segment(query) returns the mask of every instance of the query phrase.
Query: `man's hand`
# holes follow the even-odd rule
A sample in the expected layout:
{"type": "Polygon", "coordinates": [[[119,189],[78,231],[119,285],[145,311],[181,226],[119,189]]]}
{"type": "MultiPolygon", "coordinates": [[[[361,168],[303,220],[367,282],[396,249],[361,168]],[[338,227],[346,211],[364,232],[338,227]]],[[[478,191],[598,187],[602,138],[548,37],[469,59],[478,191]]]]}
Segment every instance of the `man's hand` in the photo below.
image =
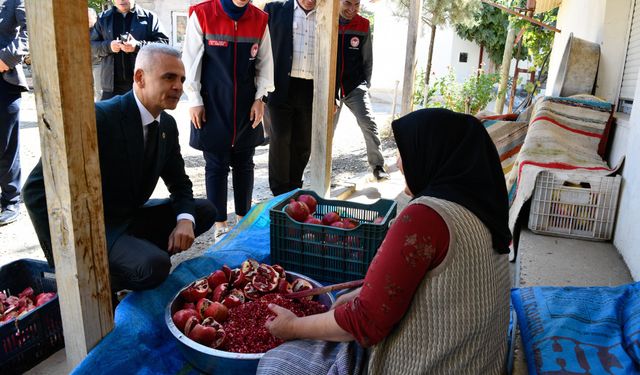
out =
{"type": "Polygon", "coordinates": [[[6,65],[6,63],[0,59],[0,73],[7,71],[10,69],[8,65],[6,65]]]}
{"type": "Polygon", "coordinates": [[[138,47],[139,42],[130,34],[128,40],[123,43],[122,46],[122,50],[126,53],[130,53],[135,52],[137,45],[138,47]]]}
{"type": "Polygon", "coordinates": [[[118,40],[112,40],[110,44],[110,48],[113,53],[117,53],[121,51],[122,47],[122,42],[118,40]]]}
{"type": "Polygon", "coordinates": [[[261,99],[256,99],[253,104],[250,110],[250,118],[253,122],[252,124],[252,128],[256,128],[262,120],[264,113],[264,101],[263,103],[261,99]]]}
{"type": "Polygon", "coordinates": [[[193,227],[193,223],[187,219],[182,219],[178,221],[176,226],[170,235],[168,241],[168,250],[170,254],[174,254],[186,250],[190,248],[195,238],[193,227]]]}
{"type": "Polygon", "coordinates": [[[196,129],[201,129],[203,125],[204,122],[206,122],[205,111],[203,104],[202,106],[198,106],[189,108],[189,112],[191,120],[191,121],[196,129]]]}
{"type": "Polygon", "coordinates": [[[265,326],[273,336],[285,340],[296,339],[293,326],[296,319],[299,319],[294,313],[289,310],[274,304],[269,304],[268,307],[276,316],[269,319],[265,322],[265,326]]]}

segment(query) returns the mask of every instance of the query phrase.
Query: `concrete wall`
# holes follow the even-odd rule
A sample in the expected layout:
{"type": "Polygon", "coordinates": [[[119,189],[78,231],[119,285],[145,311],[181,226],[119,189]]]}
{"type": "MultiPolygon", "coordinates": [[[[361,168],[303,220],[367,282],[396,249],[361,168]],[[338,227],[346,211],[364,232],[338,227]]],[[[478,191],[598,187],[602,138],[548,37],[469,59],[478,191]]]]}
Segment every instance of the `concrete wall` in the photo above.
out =
{"type": "Polygon", "coordinates": [[[158,15],[162,27],[170,39],[170,43],[176,47],[181,49],[181,40],[180,35],[184,32],[182,27],[186,26],[185,17],[189,6],[199,1],[195,0],[139,0],[136,2],[144,8],[152,11],[158,15]]]}
{"type": "MultiPolygon", "coordinates": [[[[550,82],[554,82],[558,68],[568,37],[571,32],[577,37],[600,44],[601,48],[601,56],[598,74],[596,95],[614,103],[618,98],[629,32],[632,0],[564,0],[558,14],[558,28],[562,30],[562,34],[556,34],[550,65],[550,82]]],[[[625,156],[625,163],[622,171],[623,181],[620,197],[613,243],[623,257],[635,281],[640,280],[640,232],[637,228],[640,218],[640,79],[636,87],[633,112],[630,117],[618,114],[618,125],[614,136],[612,149],[609,158],[609,163],[614,166],[625,156]]],[[[549,95],[552,84],[546,89],[549,95]]]]}

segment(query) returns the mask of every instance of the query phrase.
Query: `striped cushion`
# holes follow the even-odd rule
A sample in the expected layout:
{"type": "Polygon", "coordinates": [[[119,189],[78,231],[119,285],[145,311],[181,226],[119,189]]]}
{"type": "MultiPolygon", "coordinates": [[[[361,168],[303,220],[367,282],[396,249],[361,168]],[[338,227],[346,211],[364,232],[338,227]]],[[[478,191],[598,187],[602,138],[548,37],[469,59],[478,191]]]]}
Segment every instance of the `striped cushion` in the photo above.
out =
{"type": "Polygon", "coordinates": [[[518,154],[524,142],[528,127],[528,123],[524,122],[491,120],[487,120],[482,123],[488,132],[496,147],[499,155],[504,175],[507,177],[511,170],[518,154]]]}

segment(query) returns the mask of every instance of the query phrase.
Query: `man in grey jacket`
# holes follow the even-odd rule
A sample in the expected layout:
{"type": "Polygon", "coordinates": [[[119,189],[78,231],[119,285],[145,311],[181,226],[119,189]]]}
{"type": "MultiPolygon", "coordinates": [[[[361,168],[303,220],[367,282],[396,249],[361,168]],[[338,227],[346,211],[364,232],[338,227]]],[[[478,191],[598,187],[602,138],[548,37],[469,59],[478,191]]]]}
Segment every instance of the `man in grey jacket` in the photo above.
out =
{"type": "Polygon", "coordinates": [[[19,116],[21,93],[28,90],[26,79],[22,67],[23,59],[28,53],[27,27],[25,13],[24,0],[0,0],[0,145],[0,226],[15,222],[19,215],[20,186],[21,172],[19,153],[19,116]]]}
{"type": "Polygon", "coordinates": [[[168,44],[169,39],[164,33],[156,14],[135,4],[135,0],[113,0],[113,7],[101,13],[91,33],[91,46],[94,59],[101,60],[101,73],[102,101],[114,96],[124,94],[132,89],[135,60],[140,47],[148,43],[156,42],[168,44]]]}

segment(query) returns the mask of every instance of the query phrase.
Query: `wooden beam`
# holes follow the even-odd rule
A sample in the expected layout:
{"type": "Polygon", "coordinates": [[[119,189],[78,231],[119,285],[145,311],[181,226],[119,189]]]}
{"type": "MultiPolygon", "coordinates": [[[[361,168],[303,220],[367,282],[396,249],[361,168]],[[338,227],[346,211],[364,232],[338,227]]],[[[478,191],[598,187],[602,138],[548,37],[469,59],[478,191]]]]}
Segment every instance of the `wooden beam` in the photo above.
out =
{"type": "Polygon", "coordinates": [[[311,189],[323,197],[329,197],[331,182],[332,154],[333,125],[335,106],[335,90],[337,55],[338,19],[339,0],[321,0],[317,2],[316,17],[315,58],[314,89],[312,127],[312,148],[310,161],[311,179],[311,189]]]}
{"type": "Polygon", "coordinates": [[[26,9],[33,66],[36,99],[49,218],[65,342],[67,361],[71,368],[78,364],[87,354],[113,327],[113,318],[103,215],[102,196],[94,108],[86,0],[26,0],[26,9]]]}
{"type": "Polygon", "coordinates": [[[401,116],[405,115],[413,110],[413,100],[414,82],[416,62],[416,45],[420,27],[422,3],[421,0],[411,0],[409,14],[405,59],[402,93],[401,116]]]}
{"type": "Polygon", "coordinates": [[[487,4],[502,10],[510,14],[517,16],[530,22],[558,33],[561,33],[561,30],[554,27],[550,25],[544,23],[534,18],[517,12],[509,8],[488,0],[480,0],[487,4]]]}

